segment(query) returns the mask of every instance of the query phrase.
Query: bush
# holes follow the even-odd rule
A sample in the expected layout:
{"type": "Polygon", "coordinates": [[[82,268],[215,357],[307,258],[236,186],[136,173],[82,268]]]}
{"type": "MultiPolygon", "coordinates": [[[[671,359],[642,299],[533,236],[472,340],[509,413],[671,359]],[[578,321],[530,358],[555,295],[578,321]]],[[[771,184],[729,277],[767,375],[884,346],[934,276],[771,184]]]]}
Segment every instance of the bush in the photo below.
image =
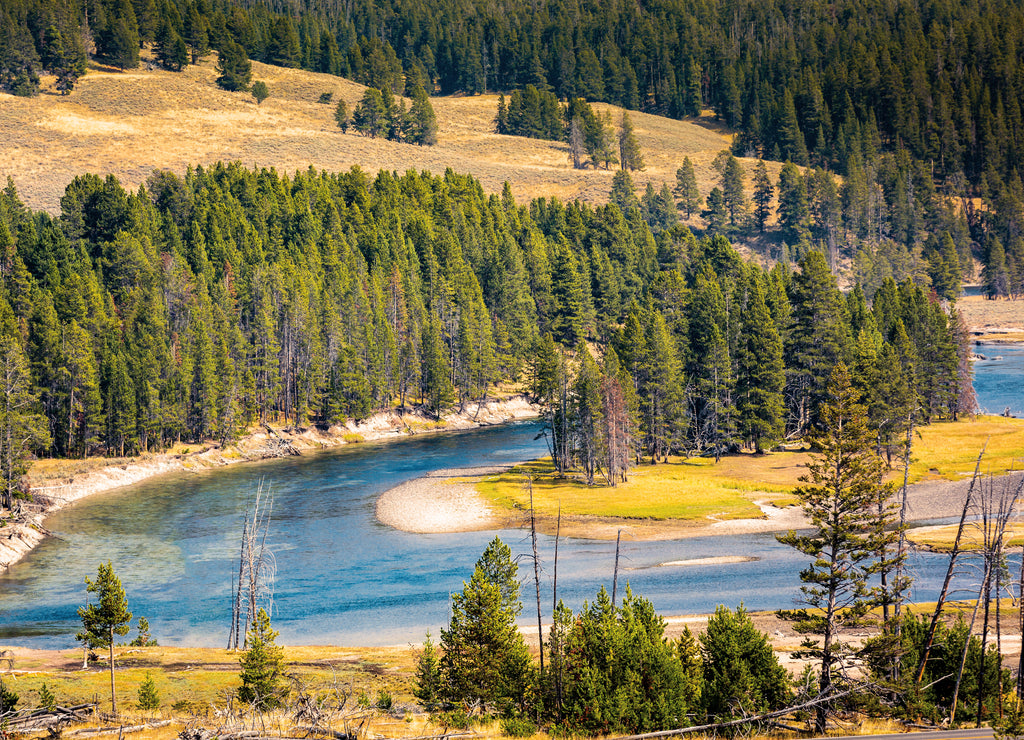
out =
{"type": "Polygon", "coordinates": [[[378,691],[375,705],[378,710],[385,711],[390,711],[393,706],[393,696],[386,690],[382,689],[378,691]]]}
{"type": "Polygon", "coordinates": [[[458,708],[451,711],[437,713],[431,717],[435,724],[439,724],[446,728],[464,730],[469,728],[471,724],[471,719],[463,708],[458,708]]]}
{"type": "Polygon", "coordinates": [[[324,92],[320,94],[317,102],[321,104],[329,104],[332,100],[333,96],[333,92],[324,92]]]}
{"type": "Polygon", "coordinates": [[[538,728],[533,722],[527,719],[519,717],[510,717],[501,720],[500,726],[503,734],[509,737],[523,738],[532,736],[537,732],[538,728]]]}

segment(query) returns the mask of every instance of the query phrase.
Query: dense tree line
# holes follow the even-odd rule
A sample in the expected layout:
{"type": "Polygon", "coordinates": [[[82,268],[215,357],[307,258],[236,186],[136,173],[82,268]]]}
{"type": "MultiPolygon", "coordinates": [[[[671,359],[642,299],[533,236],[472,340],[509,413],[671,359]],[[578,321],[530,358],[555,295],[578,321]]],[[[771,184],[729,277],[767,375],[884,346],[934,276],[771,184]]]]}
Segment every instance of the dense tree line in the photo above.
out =
{"type": "Polygon", "coordinates": [[[559,601],[544,647],[544,669],[534,664],[515,620],[520,611],[518,568],[508,547],[497,538],[489,544],[461,592],[452,596],[452,616],[437,648],[428,638],[418,660],[416,696],[429,710],[468,706],[504,717],[537,718],[566,732],[585,735],[620,734],[675,728],[741,711],[752,713],[785,707],[791,696],[788,678],[767,640],[743,609],[719,608],[698,639],[687,628],[678,640],[665,639],[665,623],[648,600],[626,589],[625,599],[616,604],[604,588],[576,614],[559,601]]]}
{"type": "Polygon", "coordinates": [[[871,299],[859,288],[843,296],[821,252],[809,251],[795,271],[782,263],[768,272],[743,262],[723,235],[699,239],[679,224],[653,235],[639,210],[542,200],[518,206],[509,193],[488,197],[469,176],[381,173],[372,179],[358,169],[337,176],[311,170],[288,177],[231,164],[190,170],[184,178],[157,171],[137,193],[126,192],[113,177],[79,176],[67,187],[58,218],[23,207],[12,184],[0,195],[1,359],[10,369],[3,439],[13,441],[5,474],[13,497],[22,450],[50,455],[129,454],[184,440],[233,440],[254,421],[326,426],[396,404],[422,404],[431,411],[484,395],[495,382],[531,374],[536,395],[549,405],[553,444],[567,452],[558,462],[587,469],[589,478],[621,479],[630,457],[720,452],[742,446],[760,450],[815,427],[827,371],[840,360],[857,369],[855,381],[871,398],[872,417],[883,438],[896,431],[880,429],[907,403],[922,420],[953,417],[967,409],[966,337],[956,314],[912,282],[884,281],[871,299]],[[596,358],[580,347],[597,344],[596,358]]]}
{"type": "MultiPolygon", "coordinates": [[[[625,735],[736,721],[822,699],[813,711],[794,712],[789,724],[835,716],[837,712],[874,716],[940,720],[958,697],[961,704],[975,698],[990,718],[997,718],[1001,686],[1008,685],[1009,672],[1001,670],[997,648],[973,635],[963,617],[941,627],[922,682],[914,683],[912,671],[895,681],[891,671],[894,660],[914,666],[926,643],[927,619],[908,613],[895,619],[904,629],[896,634],[902,648],[893,644],[892,623],[883,626],[882,633],[856,645],[837,642],[835,633],[824,644],[804,643],[794,657],[825,657],[819,688],[811,664],[799,675],[792,675],[783,668],[766,634],[760,631],[744,608],[717,607],[703,632],[694,635],[687,626],[675,640],[665,636],[665,622],[648,600],[627,588],[621,602],[603,588],[575,613],[561,601],[554,605],[550,630],[544,635],[538,662],[533,661],[515,617],[522,611],[518,567],[508,546],[496,537],[487,547],[461,591],[452,595],[451,618],[437,645],[428,636],[416,660],[414,696],[446,726],[467,726],[466,712],[501,718],[504,734],[515,737],[531,736],[541,726],[551,735],[625,735]],[[860,679],[843,670],[853,664],[864,669],[860,679]],[[968,670],[957,680],[963,655],[968,670]],[[828,651],[843,651],[841,660],[828,651]]],[[[833,624],[864,627],[867,608],[880,602],[886,590],[878,581],[878,551],[858,547],[879,532],[876,522],[863,528],[847,529],[849,551],[858,562],[844,558],[830,577],[823,573],[828,557],[819,558],[801,578],[823,593],[832,584],[841,584],[842,619],[832,613],[833,624]]],[[[798,614],[808,632],[831,612],[823,609],[798,614]]],[[[845,441],[841,456],[876,456],[861,444],[854,451],[845,441]]],[[[736,725],[719,730],[728,735],[745,729],[736,725]]],[[[851,418],[864,429],[863,412],[851,418]]],[[[845,436],[845,430],[836,426],[829,433],[845,436]]],[[[807,538],[808,550],[823,547],[807,538]]],[[[825,453],[820,464],[825,468],[831,462],[825,453]]],[[[861,493],[879,485],[875,478],[861,493]]],[[[826,506],[818,501],[824,518],[826,506]]]]}

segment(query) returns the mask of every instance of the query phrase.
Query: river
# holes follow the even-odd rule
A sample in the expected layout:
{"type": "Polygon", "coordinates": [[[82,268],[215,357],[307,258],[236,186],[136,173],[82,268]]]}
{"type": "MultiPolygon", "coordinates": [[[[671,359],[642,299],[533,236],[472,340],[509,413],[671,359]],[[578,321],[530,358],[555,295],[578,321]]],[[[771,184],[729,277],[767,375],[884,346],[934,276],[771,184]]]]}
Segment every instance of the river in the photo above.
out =
{"type": "MultiPolygon", "coordinates": [[[[149,618],[153,634],[165,645],[224,646],[229,631],[231,576],[237,566],[238,539],[247,502],[261,480],[274,494],[274,514],[268,542],[277,562],[272,617],[284,644],[401,644],[420,640],[428,628],[435,634],[447,623],[449,594],[461,587],[488,541],[497,533],[524,562],[530,545],[522,530],[430,536],[398,532],[375,521],[374,506],[378,493],[435,469],[529,459],[546,453],[535,423],[524,422],[473,431],[357,445],[296,458],[236,466],[211,472],[167,475],[78,502],[48,519],[47,526],[56,533],[0,579],[0,643],[52,648],[72,647],[78,623],[76,608],[87,601],[83,578],[95,575],[98,562],[111,560],[125,587],[133,614],[149,618]]],[[[756,610],[792,607],[799,590],[798,573],[807,559],[766,534],[696,538],[667,542],[623,542],[620,587],[627,581],[665,614],[708,613],[719,604],[756,610]],[[725,565],[665,566],[660,564],[720,555],[746,555],[752,561],[725,565]]],[[[612,581],[614,542],[571,539],[560,543],[558,568],[559,594],[574,609],[612,581]]],[[[999,410],[1008,405],[1020,414],[1021,393],[1013,394],[1005,376],[1024,376],[1024,347],[978,347],[984,355],[1004,358],[976,363],[976,386],[983,404],[999,410]]],[[[934,599],[945,567],[945,557],[918,552],[911,557],[915,600],[934,599]]],[[[540,536],[543,608],[550,615],[553,537],[540,536]]],[[[524,589],[524,602],[533,594],[532,578],[524,589]]]]}

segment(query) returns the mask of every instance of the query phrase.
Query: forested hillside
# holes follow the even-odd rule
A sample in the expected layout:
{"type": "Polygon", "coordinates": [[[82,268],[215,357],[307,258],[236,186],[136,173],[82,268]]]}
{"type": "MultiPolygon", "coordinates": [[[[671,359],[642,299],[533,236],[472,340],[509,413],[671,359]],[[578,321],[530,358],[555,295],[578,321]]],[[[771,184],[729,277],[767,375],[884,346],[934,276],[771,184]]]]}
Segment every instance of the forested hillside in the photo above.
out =
{"type": "MultiPolygon", "coordinates": [[[[138,45],[153,43],[165,67],[176,70],[218,49],[233,58],[239,51],[272,64],[338,74],[381,89],[408,93],[420,86],[440,94],[511,90],[533,85],[567,100],[577,96],[675,117],[696,115],[705,105],[741,133],[734,146],[735,153],[817,166],[848,176],[856,184],[865,218],[860,238],[876,246],[888,240],[912,250],[920,247],[917,231],[906,225],[919,215],[920,188],[959,202],[967,219],[974,256],[986,262],[998,296],[1024,293],[1024,194],[1020,170],[1024,155],[1024,124],[1020,101],[1024,95],[1024,11],[1019,0],[873,3],[851,0],[828,4],[792,4],[784,0],[728,2],[681,0],[651,4],[586,6],[561,0],[452,3],[441,1],[358,3],[231,0],[10,0],[0,13],[0,84],[16,94],[33,95],[44,68],[57,76],[57,89],[68,90],[85,70],[85,52],[122,69],[138,65],[138,45]]],[[[848,257],[858,253],[858,244],[839,245],[848,257]]]]}
{"type": "MultiPolygon", "coordinates": [[[[301,172],[291,177],[229,165],[189,171],[184,179],[161,171],[136,193],[126,192],[113,177],[80,176],[67,188],[59,218],[24,208],[10,184],[0,197],[0,249],[4,287],[0,313],[7,406],[4,437],[41,454],[128,453],[163,447],[177,440],[234,439],[253,421],[329,425],[395,404],[424,404],[429,410],[485,394],[494,382],[528,377],[537,395],[557,408],[591,410],[571,415],[575,438],[612,414],[593,393],[599,378],[620,403],[627,449],[658,459],[671,452],[725,450],[741,445],[765,448],[814,424],[827,372],[841,359],[854,367],[883,442],[906,420],[954,416],[969,403],[965,336],[956,316],[911,283],[884,282],[870,305],[859,288],[843,297],[821,253],[808,252],[797,274],[780,264],[769,272],[743,262],[723,236],[696,239],[683,225],[653,235],[638,211],[540,200],[518,206],[509,194],[487,197],[474,179],[448,172],[444,176],[301,172]],[[594,345],[605,348],[603,371],[586,359],[594,345]]],[[[562,435],[566,454],[578,455],[578,445],[562,435]]]]}

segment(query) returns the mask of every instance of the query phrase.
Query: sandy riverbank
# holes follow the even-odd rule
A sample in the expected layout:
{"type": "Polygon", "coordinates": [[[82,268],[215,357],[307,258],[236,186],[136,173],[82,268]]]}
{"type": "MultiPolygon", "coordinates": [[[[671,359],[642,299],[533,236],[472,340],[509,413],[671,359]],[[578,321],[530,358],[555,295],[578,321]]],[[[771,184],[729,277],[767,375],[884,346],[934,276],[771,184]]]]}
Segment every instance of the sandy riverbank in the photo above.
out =
{"type": "Polygon", "coordinates": [[[521,394],[505,398],[466,404],[445,414],[438,420],[420,413],[389,411],[376,414],[359,423],[351,422],[324,430],[267,428],[248,435],[232,445],[203,445],[191,451],[174,454],[151,454],[80,472],[73,472],[66,479],[30,470],[28,476],[34,499],[22,521],[0,527],[0,573],[27,554],[48,535],[43,523],[49,514],[85,497],[135,483],[167,472],[204,470],[237,463],[300,454],[305,451],[324,449],[360,442],[401,438],[409,435],[470,429],[538,416],[538,409],[521,394]]]}
{"type": "MultiPolygon", "coordinates": [[[[477,493],[469,477],[494,474],[513,466],[509,465],[502,468],[471,468],[442,471],[405,483],[382,494],[377,503],[377,516],[380,521],[402,531],[425,533],[483,531],[528,525],[528,517],[522,512],[495,508],[477,493]]],[[[808,526],[808,521],[798,506],[777,507],[766,501],[755,501],[762,510],[762,516],[758,518],[723,520],[664,520],[562,515],[561,536],[614,540],[620,529],[624,537],[635,540],[662,540],[725,534],[745,534],[765,532],[782,532],[808,526]]],[[[970,481],[966,479],[958,481],[934,480],[909,486],[907,514],[909,523],[960,517],[970,481]]],[[[556,521],[551,517],[540,516],[537,520],[538,530],[551,534],[555,533],[556,521]]],[[[1024,473],[1016,473],[1010,477],[1015,481],[1024,473]]]]}

